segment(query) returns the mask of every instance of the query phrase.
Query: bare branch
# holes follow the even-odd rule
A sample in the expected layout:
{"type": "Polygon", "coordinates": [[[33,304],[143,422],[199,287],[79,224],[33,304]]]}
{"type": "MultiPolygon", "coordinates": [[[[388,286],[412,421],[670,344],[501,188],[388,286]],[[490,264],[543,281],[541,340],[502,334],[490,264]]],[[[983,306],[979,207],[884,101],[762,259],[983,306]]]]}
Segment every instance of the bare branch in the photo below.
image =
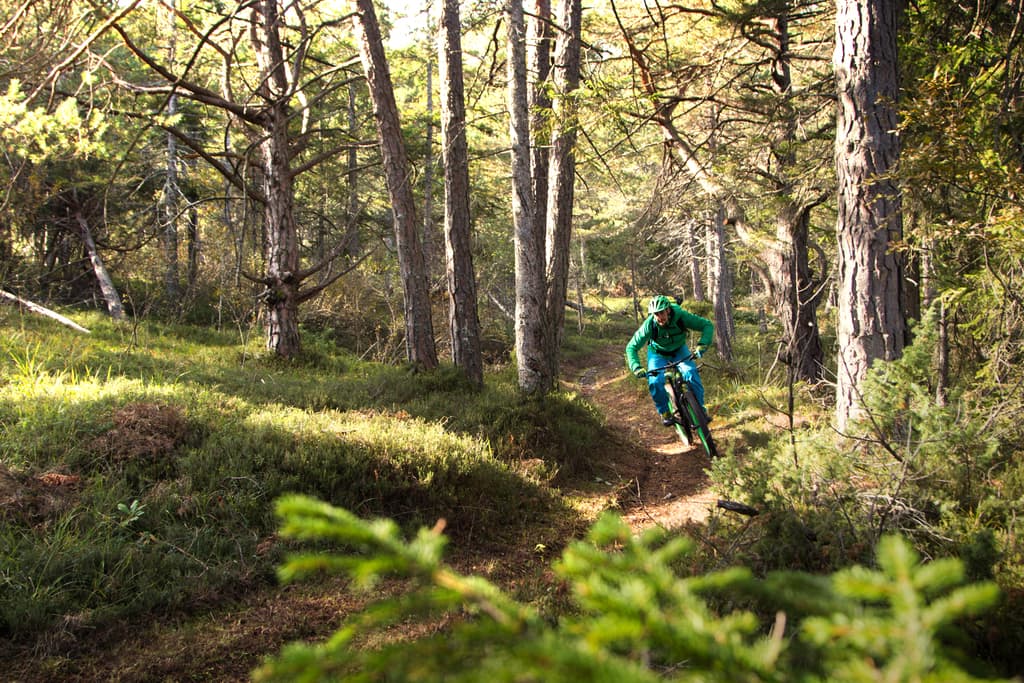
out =
{"type": "MultiPolygon", "coordinates": [[[[301,303],[308,300],[318,294],[343,276],[356,268],[372,254],[376,251],[374,250],[369,250],[355,262],[351,264],[347,268],[332,276],[316,286],[301,292],[297,296],[297,301],[301,303]]],[[[334,254],[330,258],[332,259],[337,256],[345,245],[342,243],[334,250],[334,254]]],[[[326,264],[326,260],[316,268],[317,270],[321,268],[326,264]]],[[[312,268],[309,273],[316,272],[312,268]]]]}
{"type": "Polygon", "coordinates": [[[121,11],[111,17],[79,45],[69,56],[53,67],[28,98],[32,99],[39,93],[46,84],[50,82],[60,73],[69,66],[102,35],[109,29],[117,26],[117,22],[132,12],[142,0],[133,0],[123,7],[121,11]]]}

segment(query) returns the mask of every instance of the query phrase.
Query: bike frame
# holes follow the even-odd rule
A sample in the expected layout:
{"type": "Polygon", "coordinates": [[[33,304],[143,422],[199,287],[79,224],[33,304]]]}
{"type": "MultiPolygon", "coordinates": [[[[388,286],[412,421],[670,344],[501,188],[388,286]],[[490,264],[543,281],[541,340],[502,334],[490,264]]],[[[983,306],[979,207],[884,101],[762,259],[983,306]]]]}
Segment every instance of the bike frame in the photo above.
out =
{"type": "Polygon", "coordinates": [[[696,358],[692,355],[687,358],[648,371],[648,376],[653,376],[663,370],[673,412],[673,423],[677,433],[685,445],[692,446],[695,434],[709,458],[715,458],[718,454],[706,420],[702,414],[698,414],[700,406],[689,383],[684,380],[679,370],[680,365],[696,358]]]}

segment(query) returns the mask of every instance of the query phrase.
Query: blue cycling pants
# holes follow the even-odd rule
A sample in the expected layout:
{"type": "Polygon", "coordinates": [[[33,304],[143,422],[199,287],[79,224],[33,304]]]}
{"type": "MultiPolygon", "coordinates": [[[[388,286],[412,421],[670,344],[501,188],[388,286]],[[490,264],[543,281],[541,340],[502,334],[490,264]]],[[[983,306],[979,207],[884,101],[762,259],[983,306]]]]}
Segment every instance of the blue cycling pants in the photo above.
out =
{"type": "MultiPolygon", "coordinates": [[[[664,370],[648,378],[648,385],[655,407],[659,414],[663,414],[669,411],[669,401],[665,386],[664,370]]],[[[647,368],[649,372],[693,355],[685,344],[673,354],[660,354],[647,348],[647,368]]],[[[704,404],[704,388],[696,364],[691,360],[678,366],[683,379],[689,383],[697,400],[703,408],[704,404]]]]}

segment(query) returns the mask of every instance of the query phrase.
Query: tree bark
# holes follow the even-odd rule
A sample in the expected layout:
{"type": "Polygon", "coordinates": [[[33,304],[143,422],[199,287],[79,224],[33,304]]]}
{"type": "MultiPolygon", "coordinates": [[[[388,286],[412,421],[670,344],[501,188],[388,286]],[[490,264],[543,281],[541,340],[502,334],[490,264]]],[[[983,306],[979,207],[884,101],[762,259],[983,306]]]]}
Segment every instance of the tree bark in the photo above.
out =
{"type": "MultiPolygon", "coordinates": [[[[181,299],[181,290],[179,281],[178,234],[179,200],[181,196],[178,180],[178,164],[177,141],[173,134],[166,133],[166,173],[161,204],[161,234],[165,257],[164,284],[164,292],[167,302],[172,306],[179,306],[181,299]]],[[[175,0],[168,0],[167,13],[169,24],[167,40],[168,62],[173,70],[176,59],[176,37],[175,0]]],[[[172,92],[167,99],[166,112],[168,117],[174,117],[177,112],[178,96],[177,92],[172,92]]]]}
{"type": "Polygon", "coordinates": [[[288,113],[285,107],[272,109],[270,115],[275,122],[260,148],[263,161],[263,191],[267,199],[264,209],[268,290],[265,300],[268,309],[267,348],[282,357],[291,358],[301,351],[298,323],[299,266],[297,228],[294,218],[294,187],[289,161],[286,129],[288,113]]]}
{"type": "Polygon", "coordinates": [[[385,56],[379,27],[372,0],[356,0],[357,13],[353,17],[361,59],[369,86],[380,142],[390,200],[394,214],[395,232],[400,274],[403,286],[407,358],[414,365],[427,369],[436,368],[438,363],[432,325],[432,312],[421,242],[418,235],[414,200],[409,178],[407,154],[405,149],[388,65],[385,56]]]}
{"type": "Polygon", "coordinates": [[[433,91],[433,60],[428,57],[426,68],[426,120],[423,186],[424,205],[423,210],[423,255],[425,276],[429,285],[433,280],[434,267],[437,259],[436,252],[434,231],[433,210],[434,160],[433,154],[434,142],[434,134],[433,119],[434,114],[433,91]]]}
{"type": "Polygon", "coordinates": [[[194,202],[192,202],[188,210],[187,243],[187,282],[190,289],[194,290],[198,282],[201,245],[199,230],[199,218],[198,211],[194,202]]]}
{"type": "Polygon", "coordinates": [[[534,228],[539,259],[545,258],[544,251],[547,215],[550,149],[551,143],[550,128],[553,122],[552,103],[548,88],[551,69],[552,35],[551,22],[551,0],[534,0],[533,15],[527,21],[527,67],[529,124],[532,191],[534,206],[534,228]]]}
{"type": "MultiPolygon", "coordinates": [[[[167,158],[166,175],[161,204],[161,235],[165,258],[164,283],[164,292],[167,302],[174,306],[180,302],[181,292],[179,281],[178,236],[178,225],[180,189],[178,184],[177,161],[177,145],[173,135],[167,134],[167,158]]],[[[168,116],[173,116],[176,110],[177,96],[172,94],[169,99],[167,109],[168,116]]]]}
{"type": "Polygon", "coordinates": [[[439,55],[441,98],[441,120],[444,166],[446,267],[449,299],[449,322],[453,361],[474,385],[483,386],[483,368],[480,341],[476,286],[471,247],[470,191],[465,109],[459,0],[443,0],[442,27],[439,55]]]}
{"type": "Polygon", "coordinates": [[[80,208],[76,207],[74,211],[74,217],[79,228],[81,238],[88,254],[92,268],[107,306],[110,316],[117,321],[125,320],[125,314],[119,293],[109,273],[106,268],[97,248],[88,223],[80,208]]]}
{"type": "Polygon", "coordinates": [[[708,270],[715,274],[713,278],[712,296],[715,328],[715,343],[718,354],[724,361],[731,361],[733,357],[732,348],[732,341],[735,335],[732,298],[733,278],[726,255],[725,242],[725,210],[721,206],[714,216],[709,233],[709,258],[708,270]]]}
{"type": "Polygon", "coordinates": [[[543,257],[542,234],[537,234],[535,227],[535,207],[532,190],[525,45],[525,30],[522,0],[507,0],[507,67],[512,167],[512,209],[515,256],[515,289],[516,293],[515,326],[518,384],[520,390],[527,394],[544,394],[550,385],[549,365],[545,357],[545,278],[543,257]]]}
{"type": "MultiPolygon", "coordinates": [[[[345,239],[345,254],[350,257],[354,256],[361,251],[361,243],[358,229],[359,201],[359,194],[357,182],[358,154],[355,146],[350,146],[346,153],[347,157],[346,183],[348,203],[347,212],[347,227],[345,239]]],[[[356,117],[356,89],[354,85],[350,85],[348,89],[347,123],[349,133],[354,140],[357,136],[358,128],[356,117]]]]}
{"type": "Polygon", "coordinates": [[[836,421],[842,431],[863,414],[860,387],[874,360],[894,360],[902,354],[905,338],[905,322],[902,307],[903,263],[889,246],[903,236],[899,191],[891,176],[899,156],[896,103],[898,94],[897,67],[897,4],[889,0],[837,0],[836,41],[833,61],[838,93],[836,148],[838,191],[837,237],[839,250],[838,321],[838,344],[836,421]]]}
{"type": "Polygon", "coordinates": [[[553,106],[552,134],[549,173],[546,230],[546,262],[548,331],[545,338],[548,345],[547,358],[549,363],[548,378],[552,390],[559,374],[561,344],[564,335],[565,307],[567,296],[574,198],[576,128],[578,116],[575,95],[579,85],[582,6],[580,0],[562,0],[559,21],[560,29],[556,41],[553,75],[553,84],[557,94],[553,106]]]}
{"type": "Polygon", "coordinates": [[[298,354],[301,348],[298,324],[299,262],[297,228],[294,213],[294,190],[288,126],[290,113],[287,105],[289,86],[283,49],[278,30],[280,19],[277,0],[262,0],[254,6],[251,38],[262,76],[259,88],[260,94],[268,105],[264,113],[264,134],[258,145],[261,160],[264,228],[267,270],[264,282],[268,286],[263,299],[268,310],[267,327],[267,348],[282,357],[290,358],[298,354]]]}
{"type": "Polygon", "coordinates": [[[781,208],[776,216],[777,224],[776,239],[765,245],[760,255],[766,267],[768,293],[783,329],[782,342],[778,354],[779,358],[792,369],[794,380],[817,382],[824,376],[824,354],[821,344],[816,310],[824,291],[819,280],[814,279],[810,271],[808,258],[809,212],[801,210],[796,216],[781,208]]]}

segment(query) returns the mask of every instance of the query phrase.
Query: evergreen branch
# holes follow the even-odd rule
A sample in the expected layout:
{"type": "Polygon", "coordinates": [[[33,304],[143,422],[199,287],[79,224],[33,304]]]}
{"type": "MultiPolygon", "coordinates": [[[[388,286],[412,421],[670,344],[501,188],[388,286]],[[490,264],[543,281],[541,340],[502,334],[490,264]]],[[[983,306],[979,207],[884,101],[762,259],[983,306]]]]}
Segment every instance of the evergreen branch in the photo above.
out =
{"type": "Polygon", "coordinates": [[[441,563],[442,524],[420,531],[411,542],[404,542],[395,523],[388,520],[363,521],[348,512],[305,497],[290,496],[277,503],[287,537],[336,541],[353,548],[350,554],[293,557],[281,572],[287,580],[309,571],[338,570],[363,583],[388,575],[414,581],[413,589],[399,598],[376,602],[345,624],[326,644],[290,646],[254,674],[257,680],[509,681],[649,683],[660,680],[743,681],[839,680],[976,680],[960,668],[955,653],[944,646],[948,630],[962,617],[977,614],[993,605],[999,592],[992,582],[963,586],[964,569],[956,559],[923,564],[906,540],[887,536],[878,545],[878,568],[851,567],[829,578],[779,572],[757,582],[745,567],[696,576],[681,576],[674,568],[694,547],[692,540],[654,528],[636,535],[618,515],[603,514],[585,539],[569,545],[554,570],[571,583],[578,609],[568,610],[555,623],[540,619],[530,607],[517,603],[484,578],[461,575],[441,563]],[[743,610],[717,615],[701,596],[708,593],[722,594],[732,600],[758,597],[784,606],[797,617],[808,615],[786,636],[787,612],[777,611],[770,630],[762,627],[755,612],[743,610]],[[354,638],[368,629],[378,630],[410,617],[434,618],[432,635],[373,648],[358,645],[354,638]],[[451,628],[438,629],[438,614],[451,628]]]}

